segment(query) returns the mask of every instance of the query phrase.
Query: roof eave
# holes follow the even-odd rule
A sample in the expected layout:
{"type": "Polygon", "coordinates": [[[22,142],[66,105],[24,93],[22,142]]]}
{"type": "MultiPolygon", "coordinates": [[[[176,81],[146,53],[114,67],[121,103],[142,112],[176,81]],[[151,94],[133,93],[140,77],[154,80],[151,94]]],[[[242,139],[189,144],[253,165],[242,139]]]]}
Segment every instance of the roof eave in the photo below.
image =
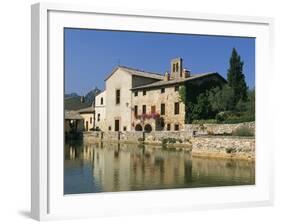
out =
{"type": "Polygon", "coordinates": [[[118,66],[114,68],[111,72],[104,80],[105,81],[107,81],[117,70],[121,67],[118,66]]]}
{"type": "Polygon", "coordinates": [[[223,82],[227,83],[227,81],[217,72],[211,72],[204,75],[198,75],[198,77],[194,76],[190,79],[183,80],[179,80],[179,82],[169,83],[169,81],[166,81],[168,82],[161,85],[155,86],[151,85],[151,86],[148,85],[144,86],[140,86],[133,88],[131,88],[131,91],[134,91],[146,89],[155,89],[160,88],[166,86],[171,86],[179,84],[184,84],[188,82],[204,78],[208,76],[212,76],[214,75],[221,79],[223,82]]]}

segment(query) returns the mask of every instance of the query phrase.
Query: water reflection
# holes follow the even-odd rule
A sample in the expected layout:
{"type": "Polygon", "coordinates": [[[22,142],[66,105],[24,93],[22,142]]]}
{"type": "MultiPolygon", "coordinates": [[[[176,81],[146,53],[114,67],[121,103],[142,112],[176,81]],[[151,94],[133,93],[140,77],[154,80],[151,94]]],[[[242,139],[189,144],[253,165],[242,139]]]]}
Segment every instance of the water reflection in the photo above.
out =
{"type": "Polygon", "coordinates": [[[74,143],[65,145],[64,184],[64,194],[77,193],[104,192],[155,189],[182,188],[189,187],[219,186],[236,185],[254,184],[255,180],[255,168],[253,162],[241,161],[234,161],[218,159],[192,158],[190,153],[179,150],[164,150],[157,146],[126,144],[101,143],[91,144],[74,143]]]}

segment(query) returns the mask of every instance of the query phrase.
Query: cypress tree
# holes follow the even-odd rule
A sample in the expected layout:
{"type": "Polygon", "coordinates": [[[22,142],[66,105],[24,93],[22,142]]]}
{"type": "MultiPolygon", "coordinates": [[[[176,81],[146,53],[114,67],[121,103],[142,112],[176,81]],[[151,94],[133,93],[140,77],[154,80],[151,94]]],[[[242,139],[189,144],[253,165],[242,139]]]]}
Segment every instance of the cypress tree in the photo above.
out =
{"type": "Polygon", "coordinates": [[[240,100],[245,101],[247,100],[247,90],[248,88],[245,81],[245,76],[243,73],[243,66],[244,64],[240,57],[235,48],[233,48],[231,57],[229,61],[230,66],[228,70],[227,76],[228,84],[233,90],[234,94],[234,105],[235,107],[240,100]]]}

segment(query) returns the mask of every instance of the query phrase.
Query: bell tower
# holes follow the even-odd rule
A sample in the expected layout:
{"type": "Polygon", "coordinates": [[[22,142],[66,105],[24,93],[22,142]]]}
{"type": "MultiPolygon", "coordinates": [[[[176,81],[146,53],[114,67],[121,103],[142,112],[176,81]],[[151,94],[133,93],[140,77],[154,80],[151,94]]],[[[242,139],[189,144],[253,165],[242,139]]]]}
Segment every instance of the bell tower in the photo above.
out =
{"type": "Polygon", "coordinates": [[[182,73],[183,69],[182,71],[183,66],[182,65],[182,60],[183,62],[182,58],[178,57],[179,58],[175,58],[171,60],[171,73],[170,78],[172,79],[176,79],[181,78],[183,77],[182,73]]]}

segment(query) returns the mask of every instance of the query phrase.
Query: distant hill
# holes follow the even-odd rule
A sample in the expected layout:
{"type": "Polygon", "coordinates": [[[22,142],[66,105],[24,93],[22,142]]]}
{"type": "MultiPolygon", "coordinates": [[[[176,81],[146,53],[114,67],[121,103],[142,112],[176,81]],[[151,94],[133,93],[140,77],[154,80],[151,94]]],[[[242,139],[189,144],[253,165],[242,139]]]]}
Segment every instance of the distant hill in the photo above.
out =
{"type": "Polygon", "coordinates": [[[64,94],[66,95],[63,97],[67,98],[78,97],[81,97],[76,93],[72,93],[68,94],[64,94]]]}
{"type": "Polygon", "coordinates": [[[94,89],[89,92],[85,95],[85,102],[88,103],[94,103],[95,97],[97,95],[102,91],[96,87],[94,89]]]}
{"type": "Polygon", "coordinates": [[[83,100],[80,99],[84,96],[80,96],[76,93],[65,94],[64,99],[64,104],[65,110],[77,110],[89,107],[94,103],[95,96],[101,92],[96,86],[95,88],[86,94],[83,100]]]}

